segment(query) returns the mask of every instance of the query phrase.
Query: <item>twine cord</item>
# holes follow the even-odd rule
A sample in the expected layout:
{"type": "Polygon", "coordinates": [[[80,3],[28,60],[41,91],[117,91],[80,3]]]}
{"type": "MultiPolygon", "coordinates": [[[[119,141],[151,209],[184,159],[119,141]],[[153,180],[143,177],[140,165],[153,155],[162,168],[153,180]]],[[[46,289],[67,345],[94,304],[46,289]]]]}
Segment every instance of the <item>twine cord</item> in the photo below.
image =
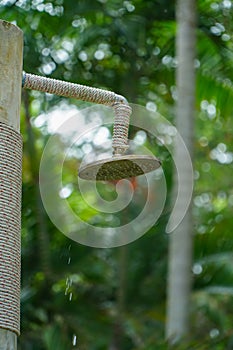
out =
{"type": "Polygon", "coordinates": [[[115,114],[114,124],[113,131],[113,142],[112,140],[113,154],[116,155],[120,155],[125,153],[125,152],[128,148],[128,127],[129,129],[130,116],[132,112],[131,108],[129,105],[120,103],[114,103],[112,107],[113,107],[115,114]]]}
{"type": "Polygon", "coordinates": [[[21,217],[21,189],[22,159],[22,139],[20,134],[6,124],[0,122],[0,327],[15,332],[18,336],[20,332],[20,252],[21,248],[20,243],[21,217]]]}
{"type": "Polygon", "coordinates": [[[128,147],[128,138],[129,118],[132,111],[126,99],[122,96],[118,95],[113,92],[78,84],[71,83],[26,73],[24,71],[23,75],[22,86],[25,88],[58,95],[66,97],[71,97],[88,102],[106,105],[113,107],[115,115],[113,134],[113,153],[118,155],[124,153],[128,147]]]}
{"type": "MultiPolygon", "coordinates": [[[[21,135],[5,123],[0,122],[0,328],[7,329],[14,332],[18,335],[20,334],[20,269],[21,265],[20,254],[21,248],[20,241],[21,219],[21,200],[22,154],[22,140],[21,135]]],[[[115,115],[113,134],[113,148],[116,155],[123,154],[128,147],[127,143],[129,120],[131,109],[125,98],[112,92],[85,86],[37,76],[24,73],[23,78],[23,87],[31,89],[67,97],[72,97],[86,101],[110,106],[114,109],[115,115]]]]}

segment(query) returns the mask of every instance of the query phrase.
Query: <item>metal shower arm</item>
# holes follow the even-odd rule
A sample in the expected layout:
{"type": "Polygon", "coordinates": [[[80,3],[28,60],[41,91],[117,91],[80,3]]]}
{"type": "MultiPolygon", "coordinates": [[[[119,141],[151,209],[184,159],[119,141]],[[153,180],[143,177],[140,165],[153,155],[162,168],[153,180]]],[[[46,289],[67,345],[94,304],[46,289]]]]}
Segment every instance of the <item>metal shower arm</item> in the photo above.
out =
{"type": "Polygon", "coordinates": [[[24,88],[41,91],[66,97],[75,98],[79,100],[112,106],[116,102],[120,103],[127,104],[127,100],[122,96],[118,95],[113,92],[101,89],[73,83],[67,82],[61,80],[53,79],[36,75],[23,72],[23,80],[22,84],[24,88]]]}
{"type": "Polygon", "coordinates": [[[127,100],[122,96],[110,91],[78,84],[63,81],[44,77],[23,72],[22,87],[25,88],[39,91],[66,97],[74,98],[85,101],[110,106],[114,109],[115,116],[113,134],[113,139],[112,146],[116,155],[123,154],[128,147],[128,136],[129,120],[131,113],[131,108],[128,104],[127,100]]]}

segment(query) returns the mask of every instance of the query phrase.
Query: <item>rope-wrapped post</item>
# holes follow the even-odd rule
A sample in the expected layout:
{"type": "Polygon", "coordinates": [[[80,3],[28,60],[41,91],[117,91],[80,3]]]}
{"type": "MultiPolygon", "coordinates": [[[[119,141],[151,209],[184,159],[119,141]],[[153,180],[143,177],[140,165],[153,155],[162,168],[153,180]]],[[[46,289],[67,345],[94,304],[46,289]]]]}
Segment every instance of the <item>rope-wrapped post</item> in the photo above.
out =
{"type": "Polygon", "coordinates": [[[0,350],[15,350],[17,347],[17,336],[20,332],[20,263],[21,259],[20,246],[21,214],[21,188],[22,140],[19,132],[20,118],[19,114],[20,110],[21,94],[22,67],[23,35],[21,30],[13,24],[0,20],[0,350]]]}
{"type": "Polygon", "coordinates": [[[113,141],[112,146],[114,155],[121,155],[128,149],[128,137],[129,119],[132,112],[131,108],[128,104],[127,100],[122,96],[118,95],[113,92],[78,84],[71,83],[58,80],[35,75],[23,72],[22,86],[25,88],[39,91],[66,97],[70,97],[89,102],[111,106],[114,110],[115,115],[113,133],[113,141]]]}

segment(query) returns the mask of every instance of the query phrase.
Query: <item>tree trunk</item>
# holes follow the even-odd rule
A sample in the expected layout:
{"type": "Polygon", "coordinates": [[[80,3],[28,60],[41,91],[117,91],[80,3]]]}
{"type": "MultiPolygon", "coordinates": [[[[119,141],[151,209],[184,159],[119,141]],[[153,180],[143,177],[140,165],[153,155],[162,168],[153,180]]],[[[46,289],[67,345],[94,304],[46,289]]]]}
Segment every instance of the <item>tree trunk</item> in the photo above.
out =
{"type": "MultiPolygon", "coordinates": [[[[192,268],[193,229],[191,208],[189,208],[186,215],[181,223],[175,231],[171,234],[169,244],[169,261],[168,274],[167,297],[167,311],[166,334],[167,339],[172,343],[188,335],[189,331],[190,296],[191,292],[192,281],[191,266],[192,268]]],[[[194,63],[195,57],[196,35],[195,31],[196,27],[196,0],[177,0],[176,16],[177,20],[177,34],[176,47],[178,63],[176,78],[178,96],[177,103],[176,126],[184,141],[189,151],[192,159],[193,149],[193,137],[195,110],[195,72],[194,63]]],[[[188,186],[188,173],[182,155],[182,150],[176,145],[174,151],[174,161],[180,172],[174,176],[174,191],[176,193],[178,177],[181,184],[181,194],[185,200],[189,191],[188,186]]]]}
{"type": "Polygon", "coordinates": [[[0,350],[15,350],[17,346],[17,336],[20,330],[19,311],[20,299],[20,245],[21,191],[21,151],[22,141],[19,134],[20,120],[20,110],[22,75],[22,67],[23,35],[20,29],[6,21],[0,20],[0,121],[1,125],[0,146],[0,234],[0,324],[0,350]]]}

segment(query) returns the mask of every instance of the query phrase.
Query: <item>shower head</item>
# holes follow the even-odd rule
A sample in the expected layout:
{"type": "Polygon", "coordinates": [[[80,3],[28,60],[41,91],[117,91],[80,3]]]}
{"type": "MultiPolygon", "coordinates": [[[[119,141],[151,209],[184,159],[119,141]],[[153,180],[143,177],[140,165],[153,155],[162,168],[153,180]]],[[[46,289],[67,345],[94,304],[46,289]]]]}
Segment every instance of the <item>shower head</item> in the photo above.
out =
{"type": "Polygon", "coordinates": [[[157,158],[151,156],[133,155],[123,155],[128,147],[128,132],[130,117],[132,110],[125,98],[112,92],[81,85],[43,77],[26,73],[24,71],[23,75],[22,86],[26,88],[59,95],[61,96],[72,97],[82,100],[110,106],[113,108],[115,117],[114,119],[113,138],[112,144],[113,150],[113,157],[108,159],[100,160],[80,167],[78,176],[83,179],[105,181],[110,180],[118,180],[126,178],[135,177],[152,171],[158,168],[161,164],[157,158]]]}
{"type": "Polygon", "coordinates": [[[78,173],[79,177],[86,180],[107,181],[119,180],[127,178],[135,177],[155,170],[160,167],[161,163],[158,159],[152,156],[144,155],[121,155],[119,156],[113,156],[112,158],[104,159],[88,164],[81,166],[78,173]]]}

